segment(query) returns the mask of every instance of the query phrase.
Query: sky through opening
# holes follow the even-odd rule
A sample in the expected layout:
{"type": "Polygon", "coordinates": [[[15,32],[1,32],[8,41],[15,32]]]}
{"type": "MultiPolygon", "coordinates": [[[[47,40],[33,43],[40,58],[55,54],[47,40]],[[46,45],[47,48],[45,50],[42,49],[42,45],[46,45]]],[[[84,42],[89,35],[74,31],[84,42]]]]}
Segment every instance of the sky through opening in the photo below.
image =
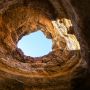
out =
{"type": "Polygon", "coordinates": [[[52,51],[52,40],[51,39],[47,39],[45,35],[44,35],[42,31],[36,31],[38,32],[31,33],[28,35],[22,37],[20,41],[19,39],[19,43],[18,41],[17,47],[21,49],[23,51],[24,55],[34,57],[38,57],[43,56],[47,54],[52,51]]]}

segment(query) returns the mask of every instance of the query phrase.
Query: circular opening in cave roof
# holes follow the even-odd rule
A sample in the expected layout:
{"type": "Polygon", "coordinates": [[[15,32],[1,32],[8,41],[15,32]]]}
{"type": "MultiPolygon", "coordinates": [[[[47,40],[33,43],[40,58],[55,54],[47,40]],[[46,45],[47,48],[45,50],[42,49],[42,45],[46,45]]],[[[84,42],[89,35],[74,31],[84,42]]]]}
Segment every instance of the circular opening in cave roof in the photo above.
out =
{"type": "Polygon", "coordinates": [[[18,42],[17,47],[21,49],[23,51],[24,55],[34,57],[40,57],[46,55],[50,52],[52,51],[52,40],[51,39],[47,39],[43,32],[41,31],[36,31],[38,32],[29,33],[31,34],[22,37],[18,42]]]}

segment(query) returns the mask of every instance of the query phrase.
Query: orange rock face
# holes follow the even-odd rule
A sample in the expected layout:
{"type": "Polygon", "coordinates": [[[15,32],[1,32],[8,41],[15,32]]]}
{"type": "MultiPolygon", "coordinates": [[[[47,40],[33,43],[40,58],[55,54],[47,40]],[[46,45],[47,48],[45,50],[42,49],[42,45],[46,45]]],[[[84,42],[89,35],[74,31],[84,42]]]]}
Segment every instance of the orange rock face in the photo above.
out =
{"type": "Polygon", "coordinates": [[[6,1],[0,1],[0,90],[76,90],[77,87],[79,88],[77,90],[81,90],[82,88],[86,88],[85,89],[89,86],[87,82],[86,86],[81,87],[82,83],[81,81],[86,80],[87,70],[88,65],[87,64],[85,60],[86,56],[85,57],[88,48],[87,43],[84,39],[84,36],[82,32],[82,28],[79,27],[82,26],[80,22],[82,20],[75,11],[73,6],[69,0],[53,0],[55,1],[49,0],[8,0],[6,1]],[[52,39],[53,43],[52,50],[49,54],[42,57],[32,58],[34,57],[25,56],[22,51],[18,48],[17,47],[17,43],[23,36],[36,31],[39,29],[44,33],[46,37],[52,39]],[[80,84],[80,86],[77,85],[80,84]]]}

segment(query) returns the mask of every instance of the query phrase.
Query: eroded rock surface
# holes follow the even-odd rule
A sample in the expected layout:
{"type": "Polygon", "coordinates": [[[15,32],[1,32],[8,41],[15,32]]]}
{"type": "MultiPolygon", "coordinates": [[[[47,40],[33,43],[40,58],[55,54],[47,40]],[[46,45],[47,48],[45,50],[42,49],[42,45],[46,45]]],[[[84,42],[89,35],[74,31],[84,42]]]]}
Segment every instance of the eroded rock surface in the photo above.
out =
{"type": "Polygon", "coordinates": [[[89,90],[89,78],[87,81],[89,69],[88,60],[88,54],[87,52],[88,48],[88,44],[86,40],[83,32],[82,23],[82,18],[79,18],[80,14],[76,13],[76,11],[79,11],[79,7],[75,12],[75,6],[73,6],[73,4],[74,0],[68,1],[70,0],[18,0],[4,0],[0,1],[0,90],[77,90],[81,90],[85,89],[89,90]],[[39,29],[44,33],[46,37],[52,39],[53,43],[52,50],[49,54],[42,57],[38,57],[34,58],[33,57],[25,56],[22,51],[18,48],[17,47],[17,43],[23,36],[36,31],[39,29]],[[82,87],[82,82],[86,82],[85,83],[82,87]]]}

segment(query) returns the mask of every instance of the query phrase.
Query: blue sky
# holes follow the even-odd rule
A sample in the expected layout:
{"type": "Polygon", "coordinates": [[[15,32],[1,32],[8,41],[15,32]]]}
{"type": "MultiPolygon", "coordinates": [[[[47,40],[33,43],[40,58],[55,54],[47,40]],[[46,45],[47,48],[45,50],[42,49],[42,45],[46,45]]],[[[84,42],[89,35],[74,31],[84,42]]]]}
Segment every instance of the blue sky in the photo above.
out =
{"type": "Polygon", "coordinates": [[[52,52],[52,40],[51,39],[47,39],[43,33],[44,32],[39,31],[32,33],[28,35],[22,37],[21,41],[20,39],[17,45],[17,47],[21,49],[24,53],[26,56],[38,57],[48,54],[51,50],[52,52]]]}

